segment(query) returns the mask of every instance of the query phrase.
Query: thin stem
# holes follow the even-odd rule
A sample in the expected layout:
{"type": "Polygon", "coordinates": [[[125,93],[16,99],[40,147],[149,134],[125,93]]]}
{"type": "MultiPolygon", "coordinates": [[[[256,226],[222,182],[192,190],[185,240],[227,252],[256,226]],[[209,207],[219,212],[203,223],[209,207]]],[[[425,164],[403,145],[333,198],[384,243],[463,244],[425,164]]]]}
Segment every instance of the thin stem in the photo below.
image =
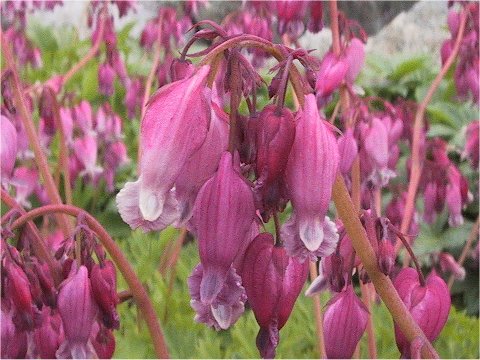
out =
{"type": "Polygon", "coordinates": [[[403,302],[400,298],[389,277],[385,276],[378,267],[376,255],[368,239],[364,229],[356,213],[356,211],[349,195],[342,176],[338,174],[333,187],[332,195],[339,216],[343,223],[348,235],[352,241],[353,246],[364,266],[378,293],[389,310],[395,322],[406,337],[409,342],[413,341],[416,337],[420,337],[424,342],[421,353],[424,358],[438,358],[438,355],[433,348],[421,329],[415,321],[403,302]]]}
{"type": "MultiPolygon", "coordinates": [[[[468,238],[463,248],[460,256],[457,262],[459,266],[462,266],[470,250],[472,243],[478,238],[480,222],[480,217],[477,217],[477,219],[471,230],[468,238]]],[[[450,290],[455,280],[455,276],[452,274],[449,279],[448,282],[448,286],[450,290]]]]}
{"type": "Polygon", "coordinates": [[[229,125],[230,123],[229,134],[229,141],[228,150],[233,154],[236,149],[237,135],[237,125],[238,109],[240,105],[242,90],[241,75],[239,61],[238,56],[240,56],[237,51],[233,50],[231,53],[230,66],[230,117],[229,125]]]}
{"type": "Polygon", "coordinates": [[[11,225],[13,230],[38,217],[53,213],[61,213],[76,217],[82,214],[87,224],[93,232],[95,232],[98,238],[107,251],[121,273],[127,283],[138,306],[146,322],[151,335],[156,354],[160,358],[169,358],[167,347],[164,339],[162,330],[159,323],[153,306],[146,291],[134,271],[127,259],[113,239],[96,219],[82,209],[69,205],[49,205],[37,208],[23,215],[11,225]]]}
{"type": "Polygon", "coordinates": [[[399,238],[405,247],[414,263],[418,273],[421,285],[425,287],[425,281],[421,268],[415,255],[408,241],[404,236],[404,235],[399,232],[395,231],[393,226],[390,224],[389,228],[394,231],[396,232],[397,237],[399,238]]]}
{"type": "MultiPolygon", "coordinates": [[[[1,42],[2,52],[6,66],[10,69],[12,74],[9,78],[11,82],[12,89],[16,107],[20,112],[20,118],[26,131],[30,146],[34,153],[36,163],[42,178],[49,198],[52,204],[61,204],[62,202],[49,168],[48,163],[39,141],[30,112],[27,109],[18,73],[11,50],[2,33],[1,42]]],[[[57,213],[57,222],[61,227],[65,236],[69,235],[71,229],[71,225],[66,217],[57,213]]]]}
{"type": "Polygon", "coordinates": [[[289,70],[292,64],[293,58],[291,55],[289,55],[286,62],[279,87],[279,93],[277,99],[277,104],[276,109],[277,115],[280,115],[285,102],[286,93],[287,91],[289,74],[289,70]]]}
{"type": "MultiPolygon", "coordinates": [[[[32,245],[34,253],[43,261],[47,264],[52,275],[56,286],[63,280],[60,267],[51,254],[47,249],[47,247],[38,229],[35,224],[31,220],[27,224],[27,230],[31,233],[32,237],[32,245]]],[[[9,207],[12,209],[15,209],[22,215],[26,214],[26,212],[5,190],[1,189],[1,201],[5,203],[9,207]]],[[[3,218],[2,220],[2,227],[3,225],[3,218]]]]}
{"type": "Polygon", "coordinates": [[[277,212],[275,211],[273,215],[275,229],[276,237],[276,245],[279,246],[282,244],[280,228],[280,224],[277,212]]]}
{"type": "Polygon", "coordinates": [[[335,0],[330,0],[329,3],[330,16],[332,36],[332,49],[334,54],[338,56],[340,55],[341,48],[340,47],[340,39],[338,19],[338,12],[337,1],[335,0]]]}
{"type": "MultiPolygon", "coordinates": [[[[427,107],[445,75],[453,63],[458,53],[463,35],[467,17],[467,8],[461,14],[459,29],[454,46],[450,55],[428,90],[425,97],[418,107],[415,116],[413,132],[411,163],[411,169],[407,196],[404,215],[402,221],[400,231],[402,233],[408,233],[415,208],[415,200],[423,166],[423,160],[420,153],[422,133],[424,126],[424,117],[427,107]]],[[[408,265],[408,254],[404,259],[404,266],[408,265]]],[[[396,251],[399,251],[400,243],[397,243],[396,251]]]]}
{"type": "Polygon", "coordinates": [[[372,308],[371,289],[368,284],[364,284],[360,280],[360,284],[362,299],[370,315],[367,320],[367,329],[366,327],[368,342],[369,357],[372,359],[377,359],[377,348],[376,343],[375,330],[373,325],[372,312],[372,308]]]}
{"type": "MultiPolygon", "coordinates": [[[[313,300],[314,308],[315,320],[317,335],[317,343],[319,351],[320,357],[322,360],[327,358],[326,354],[324,338],[323,321],[323,317],[321,304],[320,299],[320,295],[317,293],[312,296],[313,300]]],[[[318,275],[316,263],[310,260],[309,267],[311,280],[315,279],[318,275]]]]}
{"type": "Polygon", "coordinates": [[[55,94],[52,89],[46,87],[44,91],[48,91],[48,96],[50,96],[50,102],[53,106],[53,114],[55,125],[58,131],[59,135],[59,140],[60,144],[59,149],[59,164],[63,177],[64,183],[65,199],[67,204],[71,205],[73,202],[71,183],[70,178],[68,148],[66,142],[65,133],[59,110],[59,105],[55,94]]]}
{"type": "Polygon", "coordinates": [[[103,36],[105,28],[105,24],[106,14],[108,4],[105,0],[104,7],[101,12],[99,22],[100,20],[98,35],[94,43],[85,56],[77,63],[68,70],[65,74],[62,79],[62,87],[80,70],[92,59],[94,58],[103,40],[103,36]]]}

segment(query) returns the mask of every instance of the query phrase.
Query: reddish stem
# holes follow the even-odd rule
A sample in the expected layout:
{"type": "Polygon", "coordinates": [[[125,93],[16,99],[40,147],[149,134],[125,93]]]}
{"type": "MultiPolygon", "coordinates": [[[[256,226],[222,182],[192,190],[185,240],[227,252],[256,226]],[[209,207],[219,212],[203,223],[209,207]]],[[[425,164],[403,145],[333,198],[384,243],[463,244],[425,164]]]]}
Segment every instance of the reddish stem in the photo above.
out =
{"type": "MultiPolygon", "coordinates": [[[[12,53],[8,43],[2,34],[1,36],[2,42],[1,46],[6,66],[11,70],[12,76],[10,76],[11,84],[16,107],[20,113],[20,118],[26,131],[30,146],[34,153],[36,163],[44,183],[50,201],[54,204],[61,204],[62,202],[49,168],[48,163],[37,136],[33,121],[30,113],[27,109],[18,73],[12,53]]],[[[70,234],[71,226],[66,217],[57,213],[57,221],[66,236],[70,234]]]]}
{"type": "Polygon", "coordinates": [[[93,232],[95,232],[98,238],[107,251],[121,273],[127,283],[138,306],[146,322],[151,335],[155,351],[159,358],[168,358],[169,356],[163,333],[157,318],[153,305],[150,300],[147,293],[124,254],[100,223],[92,216],[82,209],[69,205],[47,205],[30,211],[23,215],[12,224],[12,230],[21,226],[37,217],[55,213],[61,213],[76,217],[82,214],[87,224],[93,232]]]}
{"type": "MultiPolygon", "coordinates": [[[[459,29],[455,43],[451,53],[441,70],[432,83],[425,97],[418,107],[415,116],[413,131],[411,165],[411,169],[407,196],[404,215],[402,221],[400,231],[402,233],[408,233],[415,208],[415,199],[422,171],[423,163],[420,152],[422,130],[424,126],[424,117],[426,109],[439,85],[453,63],[458,53],[465,28],[467,16],[467,8],[461,13],[459,29]]],[[[408,265],[409,257],[407,254],[404,259],[404,266],[408,265]]],[[[396,251],[398,251],[401,245],[397,242],[396,251]]]]}
{"type": "Polygon", "coordinates": [[[99,28],[98,35],[94,43],[85,56],[78,62],[73,66],[63,75],[62,82],[62,87],[80,70],[92,59],[94,58],[103,40],[104,31],[105,27],[105,22],[108,3],[105,0],[104,6],[99,16],[100,23],[99,28]]]}
{"type": "MultiPolygon", "coordinates": [[[[480,222],[480,217],[477,217],[477,219],[471,230],[468,238],[464,246],[460,256],[457,262],[459,266],[462,266],[470,250],[471,246],[475,239],[478,239],[479,230],[480,222]]],[[[449,279],[448,282],[448,286],[450,290],[455,280],[455,276],[452,274],[449,279]]]]}
{"type": "MultiPolygon", "coordinates": [[[[319,350],[320,359],[325,359],[327,358],[326,354],[324,336],[323,321],[323,317],[320,299],[320,294],[315,294],[312,296],[314,305],[315,320],[317,335],[317,342],[319,350]]],[[[311,280],[315,279],[318,275],[317,268],[315,262],[310,261],[309,266],[311,280]]]]}

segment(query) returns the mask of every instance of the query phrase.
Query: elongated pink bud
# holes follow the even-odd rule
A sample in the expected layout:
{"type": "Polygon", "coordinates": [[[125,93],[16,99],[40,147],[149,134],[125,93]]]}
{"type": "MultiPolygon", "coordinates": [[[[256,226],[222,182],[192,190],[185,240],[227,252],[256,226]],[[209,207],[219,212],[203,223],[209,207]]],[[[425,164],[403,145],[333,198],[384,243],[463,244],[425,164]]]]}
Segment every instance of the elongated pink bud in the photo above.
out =
{"type": "Polygon", "coordinates": [[[244,242],[248,240],[246,236],[251,227],[255,214],[253,194],[249,186],[234,167],[232,156],[228,151],[222,155],[217,173],[203,185],[195,202],[192,219],[193,230],[198,239],[200,257],[203,268],[203,275],[200,290],[200,300],[208,305],[213,301],[224,285],[228,271],[244,242]]]}
{"type": "Polygon", "coordinates": [[[339,168],[340,172],[344,175],[348,174],[355,159],[357,155],[358,151],[358,146],[356,141],[353,135],[353,130],[350,128],[345,131],[343,135],[338,138],[339,163],[339,168]]]}
{"type": "Polygon", "coordinates": [[[248,299],[260,328],[257,338],[257,346],[263,358],[274,358],[275,350],[279,340],[279,331],[286,323],[306,279],[308,270],[307,262],[302,264],[294,258],[288,256],[284,248],[275,246],[273,236],[268,233],[261,233],[253,240],[246,252],[243,266],[242,277],[243,284],[247,293],[248,299]]]}
{"type": "Polygon", "coordinates": [[[87,358],[93,355],[90,344],[88,343],[94,320],[98,310],[93,298],[87,267],[82,265],[77,269],[74,263],[69,276],[62,285],[58,297],[58,310],[62,319],[65,335],[65,342],[62,344],[57,352],[57,357],[64,358],[70,357],[77,358],[87,358]]]}
{"type": "MultiPolygon", "coordinates": [[[[314,252],[321,248],[323,242],[329,242],[332,246],[328,246],[329,250],[324,253],[321,257],[330,255],[333,250],[338,239],[338,235],[335,231],[335,226],[326,221],[326,215],[330,201],[333,184],[337,173],[339,159],[337,143],[334,136],[319,114],[314,96],[310,94],[305,97],[304,107],[297,116],[297,123],[294,143],[291,150],[286,173],[287,181],[294,210],[295,218],[290,220],[295,223],[297,235],[308,252],[314,252]]],[[[295,241],[291,236],[284,241],[295,241]]],[[[291,234],[295,231],[286,231],[291,234]]],[[[287,243],[286,246],[292,248],[287,243]]]]}
{"type": "Polygon", "coordinates": [[[352,85],[355,80],[363,67],[365,60],[365,51],[363,42],[357,38],[353,38],[350,43],[346,50],[345,59],[348,65],[348,69],[345,75],[346,81],[352,85]]]}
{"type": "Polygon", "coordinates": [[[0,140],[0,149],[1,171],[1,179],[2,183],[6,183],[11,176],[14,166],[16,158],[17,152],[17,133],[15,128],[8,118],[0,114],[0,140]]]}
{"type": "Polygon", "coordinates": [[[100,265],[96,264],[92,267],[90,279],[91,277],[92,294],[101,311],[101,318],[104,324],[108,328],[119,328],[119,319],[116,307],[119,301],[116,289],[116,271],[115,267],[111,261],[104,261],[104,265],[102,268],[100,265]]]}
{"type": "Polygon", "coordinates": [[[356,295],[351,284],[345,290],[337,294],[331,299],[327,305],[327,309],[325,312],[323,321],[325,341],[325,348],[327,357],[336,359],[351,358],[360,339],[366,328],[368,317],[368,310],[362,302],[356,295]]]}
{"type": "Polygon", "coordinates": [[[117,197],[117,204],[122,219],[132,227],[140,227],[144,230],[160,230],[178,218],[178,213],[176,201],[174,194],[171,190],[185,163],[188,159],[203,143],[206,137],[211,114],[209,97],[210,93],[206,87],[206,81],[210,66],[203,66],[191,77],[173,83],[163,87],[150,99],[141,127],[141,142],[140,177],[135,183],[127,183],[117,197]]]}
{"type": "MultiPolygon", "coordinates": [[[[425,286],[420,285],[418,274],[416,270],[412,268],[405,268],[395,278],[394,285],[398,293],[415,320],[422,330],[429,341],[432,342],[438,337],[448,318],[451,303],[449,291],[445,282],[433,271],[426,280],[425,286]]],[[[397,325],[395,325],[395,335],[397,346],[403,357],[410,358],[411,346],[397,325]]]]}
{"type": "Polygon", "coordinates": [[[316,77],[316,88],[317,96],[321,98],[327,98],[341,83],[344,80],[348,70],[348,64],[346,60],[342,58],[337,58],[332,52],[328,52],[325,56],[322,61],[316,77]]]}

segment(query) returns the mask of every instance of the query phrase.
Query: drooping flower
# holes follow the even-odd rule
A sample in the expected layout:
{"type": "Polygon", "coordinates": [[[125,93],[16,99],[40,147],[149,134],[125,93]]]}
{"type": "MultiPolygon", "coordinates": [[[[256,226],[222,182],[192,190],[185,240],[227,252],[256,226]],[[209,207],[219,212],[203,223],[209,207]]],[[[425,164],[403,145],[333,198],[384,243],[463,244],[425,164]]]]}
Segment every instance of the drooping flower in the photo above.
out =
{"type": "Polygon", "coordinates": [[[203,271],[200,289],[200,300],[206,304],[211,304],[223,288],[230,268],[243,243],[248,240],[247,236],[255,216],[255,209],[252,190],[234,166],[232,156],[228,151],[222,155],[218,170],[215,175],[206,182],[201,189],[195,202],[192,218],[192,229],[198,239],[200,258],[203,267],[203,271]]]}
{"type": "Polygon", "coordinates": [[[116,289],[116,270],[112,262],[107,260],[108,261],[104,261],[103,267],[97,264],[93,265],[90,277],[92,292],[94,298],[99,307],[103,324],[108,328],[114,328],[118,329],[119,325],[119,317],[116,308],[119,301],[116,289]]]}
{"type": "Polygon", "coordinates": [[[192,76],[163,87],[151,98],[141,126],[140,145],[140,178],[135,182],[128,182],[117,196],[117,205],[122,219],[133,228],[141,227],[145,231],[162,229],[178,219],[178,207],[174,192],[172,188],[185,163],[192,154],[200,148],[206,137],[210,121],[211,111],[209,107],[209,93],[206,88],[206,80],[209,70],[209,66],[203,66],[192,76]]]}
{"type": "MultiPolygon", "coordinates": [[[[414,319],[420,327],[429,341],[432,342],[437,338],[447,321],[451,303],[449,290],[445,282],[433,270],[426,280],[425,286],[420,285],[419,276],[416,270],[412,268],[403,268],[394,281],[394,285],[399,295],[414,319]]],[[[397,346],[403,357],[410,358],[410,352],[411,348],[409,342],[395,323],[395,335],[397,346]]]]}
{"type": "Polygon", "coordinates": [[[114,90],[115,70],[107,62],[100,65],[98,72],[99,90],[100,93],[106,96],[113,96],[114,90]]]}
{"type": "Polygon", "coordinates": [[[62,358],[66,358],[70,357],[77,358],[90,358],[95,354],[89,340],[90,335],[92,328],[98,309],[93,298],[92,291],[87,268],[82,265],[77,269],[74,262],[69,276],[61,286],[58,298],[58,310],[62,319],[65,336],[65,340],[57,351],[57,357],[62,358]]]}
{"type": "MultiPolygon", "coordinates": [[[[314,96],[310,94],[305,97],[305,103],[304,107],[297,116],[297,121],[295,139],[291,150],[286,172],[287,182],[294,211],[293,216],[283,228],[285,234],[284,239],[287,249],[293,249],[304,248],[306,253],[313,253],[313,255],[322,257],[330,255],[335,248],[338,241],[335,225],[326,218],[333,185],[337,172],[339,157],[337,144],[334,136],[319,114],[314,96]],[[292,245],[287,243],[301,241],[301,246],[292,245]]],[[[306,256],[296,252],[289,252],[290,256],[306,256]]]]}
{"type": "Polygon", "coordinates": [[[184,223],[190,219],[194,203],[197,195],[200,189],[207,180],[214,174],[217,169],[222,153],[227,150],[228,142],[228,116],[219,106],[212,102],[211,117],[211,123],[207,135],[203,144],[187,161],[175,183],[176,195],[179,201],[180,213],[180,223],[184,223]]]}
{"type": "Polygon", "coordinates": [[[244,311],[244,305],[247,298],[244,287],[241,284],[242,280],[232,265],[229,269],[225,280],[221,289],[213,301],[209,304],[202,301],[200,291],[203,274],[203,268],[202,264],[198,264],[194,269],[188,280],[188,284],[191,297],[190,305],[196,311],[195,322],[204,323],[208,326],[215,328],[215,330],[225,330],[235,323],[244,311]]]}
{"type": "Polygon", "coordinates": [[[478,169],[479,165],[480,148],[479,144],[480,122],[479,120],[470,123],[467,128],[465,148],[462,156],[468,158],[473,168],[478,169]]]}
{"type": "Polygon", "coordinates": [[[353,130],[349,127],[342,136],[339,137],[337,141],[338,145],[339,157],[339,171],[344,175],[348,174],[357,155],[358,151],[358,146],[356,141],[353,135],[353,130]]]}
{"type": "Polygon", "coordinates": [[[345,55],[345,59],[348,65],[348,69],[345,75],[345,79],[349,84],[353,84],[361,70],[364,64],[365,60],[365,51],[363,42],[357,38],[353,38],[350,43],[346,49],[345,55]]]}
{"type": "Polygon", "coordinates": [[[316,76],[316,92],[319,104],[323,105],[336,88],[338,88],[343,80],[344,80],[348,70],[348,62],[343,58],[339,58],[331,52],[330,52],[325,55],[322,61],[316,76]]]}
{"type": "Polygon", "coordinates": [[[260,354],[263,358],[273,358],[279,341],[279,332],[287,321],[293,308],[295,302],[305,282],[308,271],[308,262],[302,264],[296,259],[288,256],[284,248],[279,246],[275,246],[273,236],[268,233],[262,233],[255,238],[246,251],[242,273],[242,280],[251,306],[260,328],[256,341],[260,354]]]}
{"type": "Polygon", "coordinates": [[[351,284],[345,290],[335,295],[329,302],[325,311],[323,321],[326,354],[328,358],[340,359],[345,358],[351,358],[360,339],[366,328],[368,317],[368,310],[362,302],[356,295],[351,284]]]}

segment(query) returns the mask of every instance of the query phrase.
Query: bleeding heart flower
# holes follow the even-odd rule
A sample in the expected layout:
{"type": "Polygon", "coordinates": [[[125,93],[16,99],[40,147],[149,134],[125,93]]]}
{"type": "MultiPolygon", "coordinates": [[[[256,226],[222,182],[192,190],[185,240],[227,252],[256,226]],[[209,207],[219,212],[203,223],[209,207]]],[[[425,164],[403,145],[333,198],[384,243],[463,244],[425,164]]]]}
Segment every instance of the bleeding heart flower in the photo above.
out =
{"type": "MultiPolygon", "coordinates": [[[[449,290],[445,282],[433,271],[428,277],[424,286],[420,284],[418,273],[414,268],[403,268],[394,281],[394,285],[399,295],[414,319],[420,327],[429,341],[432,342],[438,337],[448,318],[451,303],[449,290]]],[[[395,335],[397,346],[404,358],[410,358],[410,345],[405,337],[397,325],[395,325],[395,335]]]]}
{"type": "Polygon", "coordinates": [[[260,355],[264,358],[274,358],[279,339],[279,331],[286,323],[296,300],[305,282],[308,271],[308,262],[302,263],[288,255],[283,247],[275,246],[273,236],[268,233],[262,233],[255,238],[248,248],[245,255],[242,273],[242,280],[251,306],[260,327],[256,342],[260,355]]]}
{"type": "Polygon", "coordinates": [[[335,295],[329,302],[325,311],[323,321],[325,345],[326,354],[328,358],[339,359],[344,359],[351,358],[360,339],[366,328],[369,314],[367,309],[360,299],[356,295],[351,284],[343,291],[335,295]]]}

